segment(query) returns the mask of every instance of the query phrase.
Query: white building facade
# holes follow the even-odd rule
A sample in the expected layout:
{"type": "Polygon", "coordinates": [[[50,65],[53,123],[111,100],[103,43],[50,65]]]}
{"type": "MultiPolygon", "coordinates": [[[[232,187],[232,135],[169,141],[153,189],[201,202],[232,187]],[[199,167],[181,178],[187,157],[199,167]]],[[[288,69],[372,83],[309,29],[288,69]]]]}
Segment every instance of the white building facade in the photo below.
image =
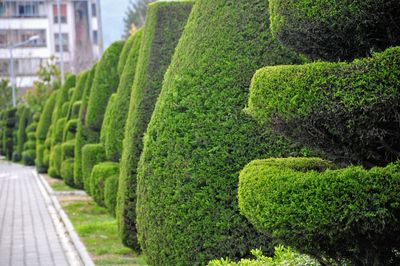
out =
{"type": "Polygon", "coordinates": [[[0,79],[10,79],[11,67],[9,46],[23,42],[35,36],[40,36],[32,42],[26,45],[13,49],[14,69],[17,88],[30,88],[37,78],[36,74],[40,65],[54,56],[59,64],[61,50],[63,50],[64,67],[65,71],[76,73],[91,66],[101,56],[103,48],[102,32],[101,27],[100,4],[99,0],[61,0],[60,11],[62,49],[59,42],[59,20],[57,4],[57,0],[0,0],[0,79]]]}

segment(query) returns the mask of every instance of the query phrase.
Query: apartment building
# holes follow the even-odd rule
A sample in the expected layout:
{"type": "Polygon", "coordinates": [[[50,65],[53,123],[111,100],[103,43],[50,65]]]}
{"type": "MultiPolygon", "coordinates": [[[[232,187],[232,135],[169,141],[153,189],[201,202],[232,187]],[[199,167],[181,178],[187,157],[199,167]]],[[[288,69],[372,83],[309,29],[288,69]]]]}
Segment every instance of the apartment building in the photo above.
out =
{"type": "Polygon", "coordinates": [[[59,64],[62,49],[65,71],[77,73],[91,65],[101,56],[103,50],[100,9],[100,0],[61,0],[59,9],[57,5],[57,0],[0,0],[0,79],[9,79],[11,71],[10,58],[10,46],[29,40],[34,40],[13,50],[14,70],[17,88],[28,88],[32,86],[39,66],[54,55],[59,64]],[[62,48],[60,44],[60,37],[62,41],[62,48]],[[60,10],[60,16],[57,11],[60,10]]]}

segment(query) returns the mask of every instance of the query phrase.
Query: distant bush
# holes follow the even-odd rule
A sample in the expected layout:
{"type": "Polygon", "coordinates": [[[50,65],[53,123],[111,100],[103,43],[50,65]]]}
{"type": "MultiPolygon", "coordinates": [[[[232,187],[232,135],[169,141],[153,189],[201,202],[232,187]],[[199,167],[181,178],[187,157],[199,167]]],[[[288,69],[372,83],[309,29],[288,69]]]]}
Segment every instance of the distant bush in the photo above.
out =
{"type": "Polygon", "coordinates": [[[53,111],[57,95],[57,90],[51,94],[49,98],[45,104],[39,120],[37,129],[36,134],[36,145],[37,149],[36,160],[35,164],[39,172],[47,172],[48,165],[45,160],[45,144],[46,138],[51,122],[52,111],[53,111]]]}
{"type": "Polygon", "coordinates": [[[318,1],[302,0],[270,0],[271,22],[271,28],[274,35],[286,45],[290,46],[314,59],[335,60],[351,60],[355,58],[368,56],[371,51],[383,50],[391,46],[400,45],[400,15],[400,2],[396,0],[341,0],[337,1],[325,0],[318,1]]]}
{"type": "Polygon", "coordinates": [[[118,186],[118,175],[117,175],[109,177],[105,182],[104,195],[104,202],[106,207],[110,214],[114,215],[115,217],[116,211],[117,198],[118,186]]]}
{"type": "Polygon", "coordinates": [[[57,144],[55,145],[54,145],[50,152],[50,166],[48,170],[48,173],[51,177],[56,178],[61,178],[61,173],[62,153],[61,145],[57,144]]]}
{"type": "Polygon", "coordinates": [[[104,148],[102,144],[88,144],[83,147],[82,152],[82,172],[84,188],[89,194],[92,190],[90,182],[91,182],[90,179],[93,168],[97,164],[105,161],[105,152],[104,148]]]}
{"type": "Polygon", "coordinates": [[[15,108],[11,108],[6,110],[5,109],[3,116],[3,127],[2,134],[3,132],[2,141],[3,146],[2,149],[4,154],[8,160],[12,160],[12,157],[14,149],[14,138],[13,134],[16,127],[17,117],[16,119],[17,109],[15,108]]]}
{"type": "Polygon", "coordinates": [[[70,158],[63,161],[62,160],[61,168],[60,172],[61,176],[66,184],[70,186],[73,186],[74,184],[73,174],[74,170],[74,159],[72,158],[70,158]]]}
{"type": "Polygon", "coordinates": [[[100,163],[94,166],[90,177],[90,191],[93,198],[96,202],[97,204],[101,206],[105,206],[104,200],[105,196],[105,188],[106,180],[111,177],[114,176],[118,175],[119,171],[119,164],[117,163],[110,162],[106,162],[104,163],[100,163]]]}
{"type": "Polygon", "coordinates": [[[77,127],[76,138],[75,150],[74,171],[74,183],[77,188],[83,188],[82,169],[82,149],[84,145],[93,141],[94,137],[92,137],[89,131],[86,126],[86,119],[85,119],[87,111],[87,105],[89,98],[92,85],[93,79],[95,72],[96,67],[97,69],[97,64],[95,64],[90,71],[87,77],[84,90],[82,96],[81,104],[79,112],[77,127]]]}
{"type": "Polygon", "coordinates": [[[351,63],[327,63],[321,62],[297,66],[289,66],[267,67],[258,71],[254,77],[250,92],[248,111],[258,120],[282,134],[302,144],[320,149],[339,162],[362,164],[368,167],[376,165],[383,166],[400,158],[400,46],[389,49],[382,53],[375,53],[373,57],[355,61],[351,63]]]}
{"type": "Polygon", "coordinates": [[[398,222],[400,218],[399,208],[400,204],[400,163],[391,164],[384,168],[373,168],[369,170],[354,166],[342,169],[335,169],[332,163],[316,158],[289,158],[279,159],[256,160],[247,165],[241,172],[239,180],[239,206],[242,213],[262,232],[270,236],[275,240],[326,262],[326,258],[331,258],[338,262],[348,259],[356,265],[398,265],[400,257],[395,258],[395,250],[400,246],[400,226],[398,222]]]}
{"type": "MultiPolygon", "coordinates": [[[[123,244],[137,251],[140,249],[137,239],[136,224],[136,170],[142,149],[143,135],[150,119],[157,99],[161,89],[164,75],[170,63],[177,44],[185,26],[192,7],[192,2],[185,1],[175,2],[163,2],[150,3],[148,13],[142,34],[139,55],[135,49],[130,56],[138,56],[136,70],[124,69],[124,83],[132,81],[130,75],[135,74],[130,100],[130,105],[127,114],[120,113],[117,117],[121,118],[126,115],[126,126],[122,152],[118,194],[117,215],[120,234],[123,244]]],[[[109,135],[108,144],[110,158],[115,159],[119,149],[112,148],[116,140],[121,137],[121,130],[117,135],[109,135]]],[[[121,84],[123,91],[118,101],[127,105],[127,99],[121,99],[128,96],[127,84],[121,84]]],[[[135,58],[131,58],[128,62],[133,67],[135,58]]],[[[119,126],[115,122],[112,126],[119,126]]]]}
{"type": "Polygon", "coordinates": [[[22,154],[24,150],[23,148],[25,143],[28,139],[26,129],[30,123],[32,119],[32,115],[31,110],[27,107],[24,106],[20,115],[21,115],[18,122],[17,140],[16,151],[17,155],[18,153],[18,158],[14,161],[18,161],[22,160],[22,154]]]}

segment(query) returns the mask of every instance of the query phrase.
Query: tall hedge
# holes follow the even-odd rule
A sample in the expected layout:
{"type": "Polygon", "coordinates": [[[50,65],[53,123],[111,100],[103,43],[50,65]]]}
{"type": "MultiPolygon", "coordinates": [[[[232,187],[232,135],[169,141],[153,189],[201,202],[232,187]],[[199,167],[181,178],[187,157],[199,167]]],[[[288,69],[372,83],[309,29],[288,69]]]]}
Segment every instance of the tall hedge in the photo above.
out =
{"type": "Polygon", "coordinates": [[[124,41],[119,41],[113,43],[104,53],[100,61],[98,62],[88,103],[88,107],[86,117],[86,123],[87,127],[96,132],[100,132],[105,112],[105,107],[111,95],[118,87],[119,81],[119,77],[117,69],[118,62],[121,51],[124,45],[124,41]]]}
{"type": "Polygon", "coordinates": [[[385,49],[391,46],[400,44],[400,15],[400,2],[396,0],[341,0],[337,1],[325,0],[318,1],[302,0],[270,0],[271,20],[272,31],[284,44],[294,48],[300,52],[304,53],[315,59],[334,60],[348,60],[369,55],[370,51],[377,51],[385,49]]]}
{"type": "Polygon", "coordinates": [[[276,241],[292,247],[325,261],[325,265],[329,265],[329,258],[339,262],[349,260],[354,265],[399,265],[400,258],[396,252],[400,244],[399,208],[400,204],[400,163],[391,164],[384,168],[375,167],[369,170],[354,166],[335,170],[333,165],[329,162],[314,158],[289,158],[281,159],[256,160],[247,165],[240,174],[239,191],[239,204],[241,212],[261,231],[273,237],[276,241]]]}
{"type": "Polygon", "coordinates": [[[77,102],[82,100],[82,97],[86,86],[87,80],[90,74],[89,70],[85,71],[84,71],[77,77],[76,82],[76,86],[74,92],[71,97],[67,114],[67,116],[66,116],[68,120],[75,118],[79,117],[78,116],[74,116],[74,104],[77,102]]]}
{"type": "Polygon", "coordinates": [[[248,89],[254,72],[262,66],[280,64],[301,63],[300,58],[273,39],[269,30],[268,1],[229,0],[221,1],[204,0],[196,1],[188,23],[177,47],[171,64],[165,76],[162,90],[147,130],[137,176],[137,224],[140,243],[150,263],[154,265],[203,265],[210,259],[224,257],[237,258],[247,255],[251,248],[264,247],[269,243],[239,213],[237,205],[237,191],[238,173],[249,160],[262,156],[277,156],[293,152],[284,140],[258,127],[256,122],[242,112],[248,96],[248,89]]]}
{"type": "MultiPolygon", "coordinates": [[[[149,5],[146,22],[143,30],[139,53],[137,61],[137,68],[134,73],[132,69],[123,71],[128,75],[135,73],[135,77],[130,98],[130,103],[126,126],[125,137],[123,144],[124,149],[122,154],[117,209],[117,214],[119,229],[122,240],[125,245],[136,250],[140,249],[138,243],[135,222],[136,216],[135,212],[136,202],[136,170],[142,148],[142,137],[149,121],[156,101],[162,86],[163,77],[170,63],[174,51],[183,30],[192,7],[192,2],[160,2],[149,5]]],[[[125,87],[122,97],[129,94],[125,87]]],[[[130,58],[129,64],[134,64],[135,58],[130,58]]],[[[134,51],[129,55],[136,56],[137,52],[134,51]]],[[[110,148],[110,141],[106,147],[110,148]]],[[[118,117],[122,117],[122,112],[118,117]]],[[[127,78],[124,82],[128,82],[127,78]]]]}
{"type": "Polygon", "coordinates": [[[86,125],[86,120],[87,106],[92,86],[93,80],[97,66],[97,64],[95,64],[90,71],[86,81],[85,87],[82,96],[82,101],[80,107],[78,120],[77,127],[75,148],[74,173],[74,182],[75,186],[79,188],[83,188],[82,171],[82,149],[85,144],[94,141],[86,125]]]}
{"type": "Polygon", "coordinates": [[[3,149],[3,136],[5,129],[5,110],[0,110],[0,155],[5,155],[5,151],[3,149]]]}
{"type": "MultiPolygon", "coordinates": [[[[119,86],[118,86],[116,98],[110,113],[110,122],[109,126],[112,130],[105,131],[105,139],[104,143],[107,157],[108,160],[118,162],[120,159],[122,152],[122,146],[125,130],[125,123],[128,115],[132,89],[135,76],[137,63],[140,49],[140,45],[142,38],[142,29],[129,38],[128,43],[131,43],[130,50],[127,56],[126,64],[122,71],[119,86]]],[[[121,53],[121,58],[125,54],[121,53]]]]}
{"type": "Polygon", "coordinates": [[[292,139],[299,142],[322,150],[338,162],[353,163],[361,163],[368,167],[379,165],[383,166],[400,158],[400,47],[395,47],[361,60],[357,60],[352,63],[325,63],[321,62],[298,66],[289,66],[269,67],[259,70],[255,75],[250,92],[248,111],[257,119],[292,139]]]}
{"type": "Polygon", "coordinates": [[[26,127],[25,132],[27,137],[27,141],[23,144],[22,160],[25,165],[34,165],[36,156],[36,132],[38,124],[38,122],[40,118],[40,114],[41,113],[37,112],[32,115],[32,118],[28,126],[26,127]]]}
{"type": "Polygon", "coordinates": [[[48,167],[48,166],[45,162],[45,143],[47,134],[51,124],[51,119],[57,96],[58,91],[54,91],[47,100],[45,104],[38,123],[36,134],[36,160],[35,164],[39,172],[46,172],[48,167]]]}
{"type": "Polygon", "coordinates": [[[105,113],[104,118],[102,125],[102,128],[100,134],[100,143],[104,145],[105,141],[106,135],[109,131],[114,130],[118,130],[114,128],[112,130],[110,126],[112,118],[111,113],[114,106],[116,97],[117,97],[117,93],[113,93],[110,97],[108,101],[108,102],[105,113]]]}

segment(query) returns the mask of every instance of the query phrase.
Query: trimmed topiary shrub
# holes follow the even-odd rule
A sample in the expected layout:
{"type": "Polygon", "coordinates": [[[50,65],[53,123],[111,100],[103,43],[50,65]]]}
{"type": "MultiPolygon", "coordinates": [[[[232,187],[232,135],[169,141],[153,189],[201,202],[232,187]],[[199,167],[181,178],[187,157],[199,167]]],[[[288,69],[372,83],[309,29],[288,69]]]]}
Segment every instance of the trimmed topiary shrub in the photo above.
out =
{"type": "Polygon", "coordinates": [[[57,91],[55,91],[49,97],[45,104],[38,123],[36,134],[36,144],[37,150],[36,159],[35,163],[38,171],[41,173],[46,172],[49,164],[46,164],[44,159],[45,153],[45,145],[46,137],[50,127],[52,114],[57,96],[57,91]]]}
{"type": "Polygon", "coordinates": [[[89,98],[96,67],[97,69],[97,64],[95,64],[90,71],[86,81],[85,87],[84,91],[82,95],[82,101],[79,113],[79,118],[77,126],[76,141],[75,147],[74,174],[74,185],[78,188],[83,188],[82,167],[82,149],[85,144],[93,141],[94,137],[92,137],[89,131],[86,126],[86,119],[85,119],[87,111],[87,105],[89,98]]]}
{"type": "Polygon", "coordinates": [[[70,158],[63,161],[62,160],[61,169],[61,176],[66,184],[72,186],[74,185],[73,173],[74,171],[74,159],[72,158],[70,158]]]}
{"type": "Polygon", "coordinates": [[[105,206],[104,202],[105,192],[105,183],[107,179],[113,176],[115,176],[119,174],[119,164],[117,163],[110,162],[106,162],[104,163],[100,163],[94,166],[90,178],[90,191],[93,198],[99,206],[105,206]]]}
{"type": "Polygon", "coordinates": [[[84,189],[89,193],[91,193],[92,189],[90,183],[90,178],[92,171],[93,167],[99,163],[104,162],[105,160],[105,153],[104,148],[102,144],[86,144],[82,149],[82,170],[84,189]]]}
{"type": "MultiPolygon", "coordinates": [[[[111,131],[110,123],[112,118],[111,115],[112,110],[115,103],[115,98],[116,100],[117,93],[113,93],[110,97],[106,108],[106,112],[105,113],[101,131],[100,134],[100,142],[104,145],[107,132],[111,131]]],[[[112,131],[117,129],[115,129],[113,127],[112,131]]]]}
{"type": "MultiPolygon", "coordinates": [[[[109,127],[113,130],[108,130],[104,131],[105,139],[104,143],[107,157],[108,160],[118,162],[120,159],[122,152],[122,143],[125,131],[125,125],[129,110],[129,105],[131,97],[132,87],[136,71],[136,67],[140,49],[140,45],[142,38],[142,29],[129,38],[128,43],[131,43],[131,49],[129,52],[125,67],[121,73],[120,83],[118,88],[116,98],[111,111],[110,112],[110,122],[109,127]]],[[[120,57],[123,58],[123,52],[120,57]]],[[[122,61],[121,58],[119,64],[122,61]]],[[[103,128],[102,133],[103,135],[103,128]]]]}
{"type": "Polygon", "coordinates": [[[66,142],[61,145],[62,147],[62,154],[63,160],[66,159],[70,158],[74,158],[74,152],[75,144],[75,140],[71,140],[66,142]]]}
{"type": "Polygon", "coordinates": [[[32,118],[32,114],[30,109],[27,107],[23,107],[23,108],[20,115],[21,115],[19,119],[18,124],[17,139],[16,152],[18,155],[18,157],[16,161],[18,161],[22,160],[22,155],[24,150],[23,148],[25,143],[28,139],[26,129],[30,123],[32,118]]]}
{"type": "Polygon", "coordinates": [[[124,44],[123,40],[113,43],[104,53],[97,66],[89,99],[86,117],[86,126],[96,132],[100,132],[103,121],[105,111],[105,107],[112,93],[118,88],[119,78],[117,67],[120,54],[124,44]]]}
{"type": "Polygon", "coordinates": [[[107,209],[111,215],[115,216],[116,212],[117,199],[118,187],[118,174],[108,178],[105,182],[104,193],[104,203],[107,209]]]}
{"type": "Polygon", "coordinates": [[[64,141],[68,141],[74,139],[75,139],[77,130],[78,123],[78,119],[70,119],[66,124],[64,128],[63,137],[64,141]]]}
{"type": "Polygon", "coordinates": [[[320,1],[300,0],[270,0],[271,22],[271,29],[275,36],[286,45],[306,54],[314,59],[335,60],[348,60],[368,55],[372,51],[383,50],[391,46],[400,45],[400,16],[400,2],[396,0],[344,0],[336,1],[324,0],[320,1]]]}
{"type": "Polygon", "coordinates": [[[5,110],[3,118],[4,119],[3,130],[3,137],[2,135],[3,141],[2,140],[3,147],[3,151],[7,160],[12,160],[13,153],[14,149],[14,138],[13,134],[15,129],[16,129],[17,117],[16,118],[17,113],[17,109],[15,108],[12,108],[5,110]]]}
{"type": "MultiPolygon", "coordinates": [[[[121,161],[121,172],[119,184],[118,199],[117,216],[120,234],[123,244],[137,251],[140,249],[137,239],[135,221],[136,217],[135,213],[136,203],[136,170],[142,148],[142,138],[153,111],[156,100],[161,90],[164,75],[169,65],[176,46],[181,35],[192,7],[192,2],[160,2],[149,5],[145,26],[143,30],[134,81],[131,94],[129,111],[127,117],[123,154],[121,161]]],[[[110,158],[114,157],[117,150],[109,149],[110,158]]],[[[110,141],[108,147],[114,144],[110,141]]],[[[125,74],[129,75],[130,69],[125,74]]],[[[132,52],[131,56],[137,52],[132,52]]],[[[115,136],[110,136],[109,140],[115,136]]],[[[128,94],[126,91],[122,94],[128,94]]]]}
{"type": "Polygon", "coordinates": [[[396,261],[393,265],[397,265],[400,261],[399,257],[395,258],[395,251],[400,245],[399,205],[400,181],[400,163],[391,164],[384,168],[373,168],[367,171],[361,167],[352,166],[347,168],[334,170],[331,163],[320,159],[310,158],[290,158],[286,159],[278,159],[256,160],[247,165],[240,174],[239,185],[239,206],[242,213],[261,231],[272,237],[276,240],[318,258],[323,261],[327,258],[331,258],[339,262],[344,259],[349,260],[356,265],[389,265],[396,261]]]}
{"type": "Polygon", "coordinates": [[[50,151],[50,166],[48,170],[48,174],[52,177],[57,178],[61,178],[61,173],[62,153],[61,144],[56,144],[50,151]]]}
{"type": "Polygon", "coordinates": [[[400,81],[400,47],[389,49],[382,53],[374,54],[372,58],[357,60],[352,63],[325,63],[321,62],[299,66],[289,66],[267,67],[258,71],[254,78],[250,94],[248,112],[260,121],[282,134],[305,145],[317,148],[330,155],[333,160],[340,162],[362,163],[364,166],[385,165],[400,158],[400,99],[399,95],[400,81]]]}
{"type": "MultiPolygon", "coordinates": [[[[237,185],[239,172],[251,159],[285,154],[298,154],[298,150],[290,146],[287,141],[259,127],[255,121],[242,112],[247,100],[251,79],[256,69],[266,65],[301,63],[301,58],[275,41],[269,32],[268,5],[266,0],[254,1],[243,0],[229,1],[197,0],[177,47],[171,64],[164,78],[163,87],[155,108],[144,139],[144,146],[137,172],[137,225],[140,243],[150,264],[155,265],[202,265],[217,257],[228,257],[235,259],[248,255],[252,248],[269,248],[268,238],[260,235],[240,213],[237,204],[237,185]]],[[[140,154],[141,140],[135,147],[124,145],[131,154],[140,154]]],[[[135,184],[133,180],[127,190],[135,191],[135,184]]],[[[147,112],[137,107],[139,115],[147,112]]],[[[129,168],[131,173],[135,174],[136,168],[129,168]]],[[[149,108],[147,103],[143,108],[149,108]]]]}

